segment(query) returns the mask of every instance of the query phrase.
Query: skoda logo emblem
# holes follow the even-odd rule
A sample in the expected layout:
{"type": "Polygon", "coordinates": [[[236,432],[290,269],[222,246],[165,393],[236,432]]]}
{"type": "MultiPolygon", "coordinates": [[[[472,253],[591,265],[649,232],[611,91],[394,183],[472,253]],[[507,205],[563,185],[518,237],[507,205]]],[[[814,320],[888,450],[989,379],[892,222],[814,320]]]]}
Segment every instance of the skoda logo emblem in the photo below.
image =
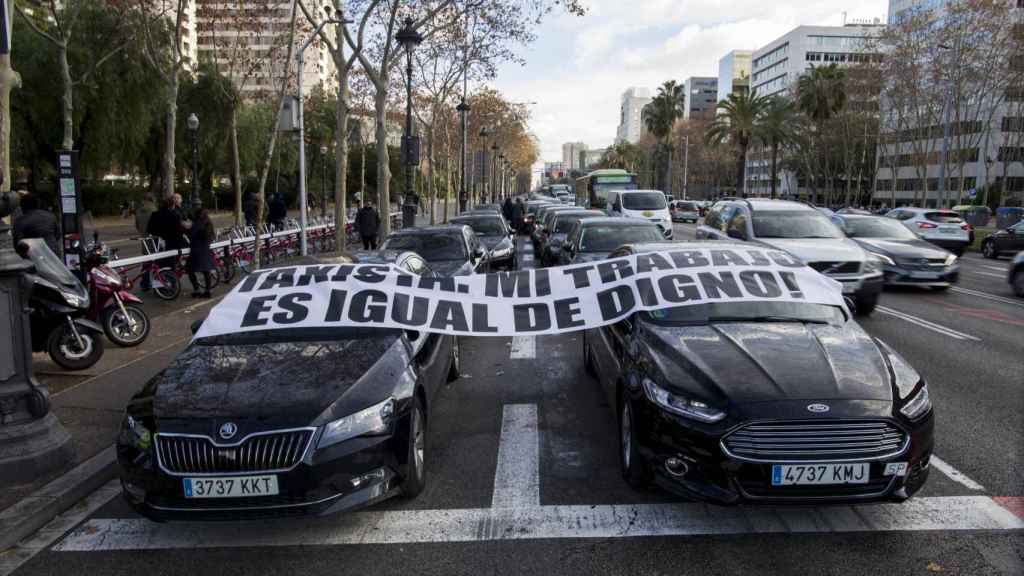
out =
{"type": "Polygon", "coordinates": [[[824,413],[829,411],[830,407],[826,404],[818,403],[814,403],[816,404],[811,404],[807,406],[807,410],[814,413],[824,413]]]}
{"type": "Polygon", "coordinates": [[[226,422],[220,427],[219,432],[220,437],[225,440],[228,440],[235,436],[237,432],[237,425],[232,422],[226,422]]]}

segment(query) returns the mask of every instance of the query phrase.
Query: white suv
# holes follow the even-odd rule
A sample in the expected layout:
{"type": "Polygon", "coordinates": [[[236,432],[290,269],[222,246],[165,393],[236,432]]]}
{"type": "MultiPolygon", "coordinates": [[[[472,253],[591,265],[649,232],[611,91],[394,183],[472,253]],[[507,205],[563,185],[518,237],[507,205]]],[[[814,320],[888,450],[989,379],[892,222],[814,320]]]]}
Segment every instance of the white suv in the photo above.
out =
{"type": "Polygon", "coordinates": [[[696,231],[697,240],[718,240],[731,239],[751,242],[791,253],[819,272],[841,283],[844,293],[854,299],[857,315],[869,315],[876,306],[883,287],[883,272],[881,262],[850,239],[826,216],[813,207],[797,202],[778,200],[748,199],[718,202],[709,210],[704,222],[696,231]]]}
{"type": "Polygon", "coordinates": [[[970,242],[971,227],[964,220],[959,213],[946,209],[936,209],[909,207],[904,207],[891,210],[886,216],[898,220],[913,232],[929,242],[953,252],[959,256],[963,254],[970,242]]]}

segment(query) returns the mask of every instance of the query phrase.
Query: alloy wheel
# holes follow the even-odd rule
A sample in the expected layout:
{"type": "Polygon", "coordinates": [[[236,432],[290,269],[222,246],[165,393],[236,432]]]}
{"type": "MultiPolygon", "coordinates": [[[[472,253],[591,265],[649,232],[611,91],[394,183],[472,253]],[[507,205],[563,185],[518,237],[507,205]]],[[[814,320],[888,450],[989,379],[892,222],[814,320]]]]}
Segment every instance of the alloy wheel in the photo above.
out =
{"type": "Polygon", "coordinates": [[[424,473],[425,451],[425,436],[422,424],[422,417],[419,410],[414,410],[413,415],[413,434],[415,466],[415,473],[418,481],[422,481],[424,473]]]}

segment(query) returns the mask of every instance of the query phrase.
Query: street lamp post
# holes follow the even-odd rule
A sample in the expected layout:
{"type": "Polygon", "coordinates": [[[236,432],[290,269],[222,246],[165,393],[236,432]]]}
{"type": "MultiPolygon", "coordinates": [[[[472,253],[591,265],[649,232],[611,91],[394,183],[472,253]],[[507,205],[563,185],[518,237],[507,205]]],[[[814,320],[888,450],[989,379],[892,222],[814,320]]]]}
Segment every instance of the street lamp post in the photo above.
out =
{"type": "Polygon", "coordinates": [[[464,212],[467,208],[468,195],[466,182],[467,172],[467,147],[468,143],[467,124],[467,114],[471,109],[470,105],[466,102],[464,93],[460,103],[456,109],[460,115],[460,136],[461,140],[460,161],[460,180],[459,203],[459,211],[464,212]]]}
{"type": "Polygon", "coordinates": [[[496,190],[495,197],[492,201],[499,201],[503,198],[505,191],[505,157],[503,153],[499,153],[498,158],[498,171],[497,175],[498,181],[498,185],[496,190]]]}
{"type": "Polygon", "coordinates": [[[198,157],[198,141],[199,119],[194,112],[187,117],[187,127],[191,138],[192,150],[192,176],[193,184],[189,203],[191,209],[196,210],[201,206],[201,201],[199,197],[198,157]]]}
{"type": "MultiPolygon", "coordinates": [[[[953,100],[954,96],[954,85],[951,79],[947,87],[945,100],[943,108],[943,135],[939,170],[938,195],[939,208],[945,207],[947,194],[947,180],[946,176],[950,135],[950,110],[954,104],[953,100]]],[[[939,43],[938,48],[944,51],[955,50],[949,46],[939,43]]],[[[927,188],[924,192],[925,201],[927,202],[927,188]]],[[[954,60],[953,65],[958,59],[954,51],[954,60]]],[[[946,64],[948,69],[950,64],[946,64]]]]}
{"type": "Polygon", "coordinates": [[[320,148],[321,160],[321,218],[322,220],[326,218],[326,206],[327,202],[326,193],[326,155],[328,151],[328,148],[326,144],[322,144],[320,148]]]}
{"type": "Polygon", "coordinates": [[[493,198],[496,192],[497,184],[497,175],[498,157],[500,149],[496,141],[491,147],[492,154],[491,155],[491,182],[489,199],[493,198]]]}
{"type": "Polygon", "coordinates": [[[413,138],[412,105],[412,76],[413,72],[412,57],[413,50],[423,41],[423,37],[415,28],[412,17],[405,18],[404,25],[395,36],[396,41],[406,50],[406,111],[404,145],[405,185],[405,195],[403,203],[403,227],[411,228],[415,226],[416,207],[413,197],[413,168],[418,165],[419,153],[419,142],[413,138]]]}
{"type": "Polygon", "coordinates": [[[682,194],[682,199],[687,201],[687,194],[688,190],[687,186],[688,182],[688,160],[689,138],[688,133],[684,138],[684,162],[683,171],[682,194]]]}
{"type": "Polygon", "coordinates": [[[481,187],[480,195],[476,199],[477,202],[486,198],[488,193],[488,182],[490,175],[488,164],[487,143],[487,139],[491,132],[487,127],[481,127],[479,134],[481,141],[480,173],[481,187]]]}

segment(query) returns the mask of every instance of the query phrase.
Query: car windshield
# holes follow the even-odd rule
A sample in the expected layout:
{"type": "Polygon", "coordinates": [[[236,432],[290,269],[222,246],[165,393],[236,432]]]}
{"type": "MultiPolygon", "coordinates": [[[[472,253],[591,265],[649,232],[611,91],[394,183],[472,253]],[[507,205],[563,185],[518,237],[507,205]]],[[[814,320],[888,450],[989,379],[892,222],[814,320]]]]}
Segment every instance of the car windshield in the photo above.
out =
{"type": "Polygon", "coordinates": [[[592,217],[598,217],[604,215],[601,213],[594,213],[580,212],[561,215],[557,218],[555,225],[554,233],[559,234],[568,234],[572,229],[576,222],[582,219],[592,217]]]}
{"type": "Polygon", "coordinates": [[[657,192],[630,192],[622,194],[622,204],[623,208],[631,210],[658,210],[666,208],[667,202],[664,194],[657,192]]]}
{"type": "Polygon", "coordinates": [[[690,211],[695,211],[698,209],[695,203],[691,202],[680,202],[676,203],[677,210],[690,211]]]}
{"type": "Polygon", "coordinates": [[[417,253],[428,261],[453,260],[464,260],[468,258],[461,235],[450,234],[402,234],[391,237],[382,246],[383,250],[412,251],[417,253]]]}
{"type": "Polygon", "coordinates": [[[885,217],[851,218],[844,220],[846,233],[851,237],[864,238],[883,238],[905,240],[915,239],[916,235],[899,222],[885,217]]]}
{"type": "Polygon", "coordinates": [[[924,218],[932,222],[941,223],[947,223],[951,224],[956,223],[962,223],[963,219],[958,213],[950,211],[937,211],[925,213],[924,218]]]}
{"type": "Polygon", "coordinates": [[[657,242],[665,240],[658,228],[652,225],[633,226],[611,225],[596,225],[586,227],[583,231],[581,242],[580,252],[610,252],[623,244],[657,242]]]}
{"type": "Polygon", "coordinates": [[[55,253],[49,247],[44,240],[38,238],[22,239],[18,244],[24,244],[28,249],[26,256],[35,266],[38,275],[54,282],[71,287],[78,285],[78,281],[55,253]]]}
{"type": "Polygon", "coordinates": [[[839,307],[820,304],[793,302],[713,302],[702,304],[667,308],[641,313],[642,320],[655,324],[669,326],[687,326],[729,322],[790,322],[836,324],[845,323],[845,316],[839,307]]]}
{"type": "Polygon", "coordinates": [[[500,217],[496,216],[492,218],[479,218],[453,219],[450,223],[470,226],[478,236],[503,236],[507,234],[504,224],[500,217]]]}
{"type": "Polygon", "coordinates": [[[759,238],[789,238],[793,239],[808,238],[840,238],[844,235],[825,215],[817,211],[805,210],[779,211],[773,210],[755,211],[753,218],[753,225],[754,235],[759,238]]]}

